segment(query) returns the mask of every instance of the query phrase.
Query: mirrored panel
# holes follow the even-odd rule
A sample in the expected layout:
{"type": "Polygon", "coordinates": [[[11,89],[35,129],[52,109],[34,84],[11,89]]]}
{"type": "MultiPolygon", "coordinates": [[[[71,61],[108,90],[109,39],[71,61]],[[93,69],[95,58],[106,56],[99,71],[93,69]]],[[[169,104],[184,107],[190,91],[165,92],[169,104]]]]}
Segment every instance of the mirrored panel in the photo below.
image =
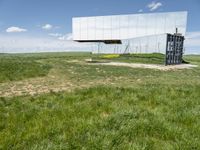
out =
{"type": "Polygon", "coordinates": [[[96,18],[94,17],[88,17],[87,23],[88,21],[88,27],[87,25],[88,29],[88,40],[92,40],[96,39],[96,18]]]}
{"type": "Polygon", "coordinates": [[[103,24],[104,22],[103,27],[104,34],[103,35],[103,39],[107,40],[112,39],[111,34],[112,36],[112,17],[110,16],[105,16],[107,17],[103,17],[103,24]]]}
{"type": "Polygon", "coordinates": [[[137,35],[136,36],[140,37],[145,35],[146,31],[146,23],[147,15],[138,14],[140,15],[138,15],[137,24],[137,35]]]}
{"type": "Polygon", "coordinates": [[[155,14],[155,18],[154,16],[156,22],[155,25],[156,23],[155,27],[156,29],[155,30],[155,34],[160,34],[165,33],[165,21],[166,15],[161,13],[156,15],[155,14]]]}
{"type": "Polygon", "coordinates": [[[183,34],[184,36],[186,31],[187,17],[187,12],[172,12],[168,13],[160,13],[140,14],[126,15],[110,16],[88,17],[75,18],[73,22],[73,28],[74,40],[107,40],[126,39],[138,37],[168,33],[174,34],[176,32],[176,28],[177,28],[179,33],[183,34]]]}
{"type": "Polygon", "coordinates": [[[125,39],[129,38],[128,34],[129,36],[129,19],[128,15],[122,15],[124,16],[119,16],[120,22],[120,39],[125,39]]]}
{"type": "Polygon", "coordinates": [[[135,36],[137,33],[137,27],[138,15],[130,15],[129,18],[129,38],[131,38],[135,37],[135,36]]]}
{"type": "Polygon", "coordinates": [[[74,18],[73,21],[73,38],[75,39],[79,39],[80,37],[80,22],[79,24],[80,19],[74,18]]]}
{"type": "Polygon", "coordinates": [[[119,16],[112,16],[112,34],[111,32],[112,36],[111,35],[112,39],[120,39],[120,21],[119,16]]]}
{"type": "Polygon", "coordinates": [[[80,32],[81,36],[80,39],[83,40],[88,40],[88,36],[86,35],[88,35],[87,28],[87,19],[89,18],[81,18],[80,21],[80,32]]]}
{"type": "Polygon", "coordinates": [[[96,17],[96,36],[95,40],[105,39],[103,38],[104,34],[104,27],[103,29],[104,25],[104,18],[102,17],[96,17]]]}

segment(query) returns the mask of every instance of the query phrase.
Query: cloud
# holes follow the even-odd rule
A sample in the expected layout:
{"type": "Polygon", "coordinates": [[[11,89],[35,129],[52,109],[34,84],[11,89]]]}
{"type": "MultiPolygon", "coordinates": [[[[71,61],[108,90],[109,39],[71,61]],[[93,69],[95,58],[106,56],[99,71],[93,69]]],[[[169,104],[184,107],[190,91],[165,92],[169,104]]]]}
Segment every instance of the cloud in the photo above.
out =
{"type": "Polygon", "coordinates": [[[28,37],[5,35],[0,35],[0,53],[4,52],[7,53],[21,53],[40,52],[53,52],[72,51],[91,51],[91,45],[88,43],[81,43],[75,42],[71,40],[65,41],[52,38],[48,38],[46,37],[42,38],[36,37],[28,37]]]}
{"type": "Polygon", "coordinates": [[[143,9],[139,9],[138,11],[139,13],[143,12],[143,9]]]}
{"type": "Polygon", "coordinates": [[[65,35],[58,33],[50,33],[47,35],[54,37],[55,37],[59,40],[64,41],[68,41],[73,40],[73,38],[72,33],[64,34],[65,35]]]}
{"type": "Polygon", "coordinates": [[[54,37],[61,37],[63,35],[59,33],[50,33],[47,35],[54,37]]]}
{"type": "Polygon", "coordinates": [[[57,39],[67,41],[69,40],[73,40],[73,36],[72,33],[68,33],[68,34],[61,36],[57,39]]]}
{"type": "Polygon", "coordinates": [[[7,34],[8,33],[11,33],[16,32],[14,33],[19,32],[26,32],[28,30],[23,28],[13,26],[6,29],[7,34]]]}
{"type": "Polygon", "coordinates": [[[186,38],[189,39],[196,38],[200,38],[200,31],[196,31],[192,32],[187,32],[186,34],[186,38]]]}
{"type": "Polygon", "coordinates": [[[159,8],[160,7],[164,5],[160,2],[157,2],[153,1],[147,5],[147,9],[148,8],[151,10],[149,11],[153,11],[159,8]]]}
{"type": "Polygon", "coordinates": [[[53,28],[54,27],[50,24],[46,24],[42,26],[42,29],[47,30],[49,30],[53,28]]]}
{"type": "Polygon", "coordinates": [[[199,47],[199,51],[200,49],[200,31],[196,31],[192,32],[187,32],[186,35],[186,39],[185,43],[186,47],[199,47]]]}

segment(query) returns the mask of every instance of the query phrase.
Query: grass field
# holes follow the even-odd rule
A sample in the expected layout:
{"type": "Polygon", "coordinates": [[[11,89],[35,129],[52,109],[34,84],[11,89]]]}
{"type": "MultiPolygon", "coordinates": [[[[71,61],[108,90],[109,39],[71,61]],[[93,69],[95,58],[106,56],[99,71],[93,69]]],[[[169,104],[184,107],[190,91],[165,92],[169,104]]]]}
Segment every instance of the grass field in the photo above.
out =
{"type": "Polygon", "coordinates": [[[47,64],[42,64],[36,61],[36,59],[28,57],[21,57],[19,54],[18,56],[14,55],[0,55],[0,83],[2,82],[18,80],[23,80],[24,78],[28,78],[47,75],[50,68],[51,67],[47,64]]]}
{"type": "MultiPolygon", "coordinates": [[[[44,53],[42,54],[0,55],[1,66],[5,69],[0,69],[0,149],[82,149],[159,149],[189,149],[200,149],[200,61],[200,56],[185,56],[184,60],[188,61],[199,66],[197,68],[181,70],[160,71],[151,69],[92,65],[85,63],[85,59],[92,57],[89,53],[44,53]],[[20,68],[21,72],[17,72],[20,68]]],[[[142,57],[141,61],[132,59],[127,62],[147,62],[152,63],[153,59],[145,58],[141,56],[136,57],[142,57]]],[[[123,60],[113,60],[116,61],[125,61],[123,60]]],[[[144,56],[147,57],[155,57],[153,56],[144,56]]]]}
{"type": "Polygon", "coordinates": [[[124,54],[120,55],[116,56],[118,55],[113,55],[115,57],[112,57],[112,55],[106,54],[104,55],[105,54],[97,55],[99,54],[93,55],[92,56],[93,60],[100,61],[107,61],[128,62],[140,63],[151,64],[165,64],[164,60],[165,56],[165,55],[158,53],[155,53],[151,54],[126,54],[126,55],[124,54]],[[110,55],[111,57],[109,57],[110,55]]]}

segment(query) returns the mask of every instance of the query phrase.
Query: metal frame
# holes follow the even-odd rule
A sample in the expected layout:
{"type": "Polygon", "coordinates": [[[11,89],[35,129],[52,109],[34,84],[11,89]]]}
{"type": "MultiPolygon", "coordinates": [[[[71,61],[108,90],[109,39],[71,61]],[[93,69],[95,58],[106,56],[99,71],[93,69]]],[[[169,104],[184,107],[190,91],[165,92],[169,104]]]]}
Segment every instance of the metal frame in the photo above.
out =
{"type": "Polygon", "coordinates": [[[181,64],[182,62],[183,51],[184,39],[185,39],[184,36],[183,36],[179,34],[167,34],[166,49],[165,65],[181,64]]]}

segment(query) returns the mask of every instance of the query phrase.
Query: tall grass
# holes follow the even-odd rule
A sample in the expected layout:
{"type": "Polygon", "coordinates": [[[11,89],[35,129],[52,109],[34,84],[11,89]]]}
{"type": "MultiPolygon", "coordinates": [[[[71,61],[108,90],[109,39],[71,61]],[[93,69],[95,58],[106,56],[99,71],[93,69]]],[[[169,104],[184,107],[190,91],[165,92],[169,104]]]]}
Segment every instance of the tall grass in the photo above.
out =
{"type": "Polygon", "coordinates": [[[43,64],[38,62],[32,58],[29,58],[19,57],[8,55],[4,55],[0,56],[0,83],[3,82],[20,80],[28,78],[43,76],[47,75],[51,67],[47,64],[43,64]]]}
{"type": "MultiPolygon", "coordinates": [[[[88,65],[83,60],[90,57],[90,54],[57,53],[48,54],[43,54],[4,55],[0,55],[0,78],[2,82],[10,82],[13,87],[13,82],[10,81],[22,80],[47,75],[50,69],[54,79],[63,78],[62,82],[67,82],[89,88],[84,88],[69,92],[52,92],[35,96],[5,97],[0,98],[0,149],[38,149],[122,149],[190,149],[199,149],[200,145],[200,89],[200,67],[192,69],[184,70],[159,71],[157,70],[136,68],[88,65]],[[76,60],[81,62],[76,63],[71,60],[76,60]],[[87,85],[91,83],[92,87],[87,85]]],[[[200,65],[200,56],[185,56],[185,60],[195,64],[200,65]]],[[[121,56],[120,60],[113,61],[122,61],[130,56],[121,56]]],[[[141,59],[153,62],[150,58],[141,59]]],[[[130,62],[138,56],[131,57],[130,62]]]]}
{"type": "Polygon", "coordinates": [[[199,86],[188,87],[183,85],[182,87],[173,87],[156,84],[147,84],[149,85],[140,86],[133,88],[95,87],[82,90],[78,90],[72,93],[52,93],[34,97],[27,96],[23,97],[7,98],[1,98],[0,103],[0,148],[3,149],[163,149],[198,149],[200,146],[199,139],[200,141],[200,111],[199,107],[200,103],[199,98],[200,97],[199,86]]]}
{"type": "Polygon", "coordinates": [[[90,56],[90,53],[82,52],[77,53],[71,52],[67,52],[69,53],[43,53],[23,54],[0,54],[0,83],[4,82],[13,81],[24,80],[22,79],[37,77],[46,76],[51,68],[51,65],[48,63],[42,63],[39,61],[48,60],[46,61],[51,60],[57,59],[68,60],[78,59],[83,60],[89,56],[90,56]]]}

